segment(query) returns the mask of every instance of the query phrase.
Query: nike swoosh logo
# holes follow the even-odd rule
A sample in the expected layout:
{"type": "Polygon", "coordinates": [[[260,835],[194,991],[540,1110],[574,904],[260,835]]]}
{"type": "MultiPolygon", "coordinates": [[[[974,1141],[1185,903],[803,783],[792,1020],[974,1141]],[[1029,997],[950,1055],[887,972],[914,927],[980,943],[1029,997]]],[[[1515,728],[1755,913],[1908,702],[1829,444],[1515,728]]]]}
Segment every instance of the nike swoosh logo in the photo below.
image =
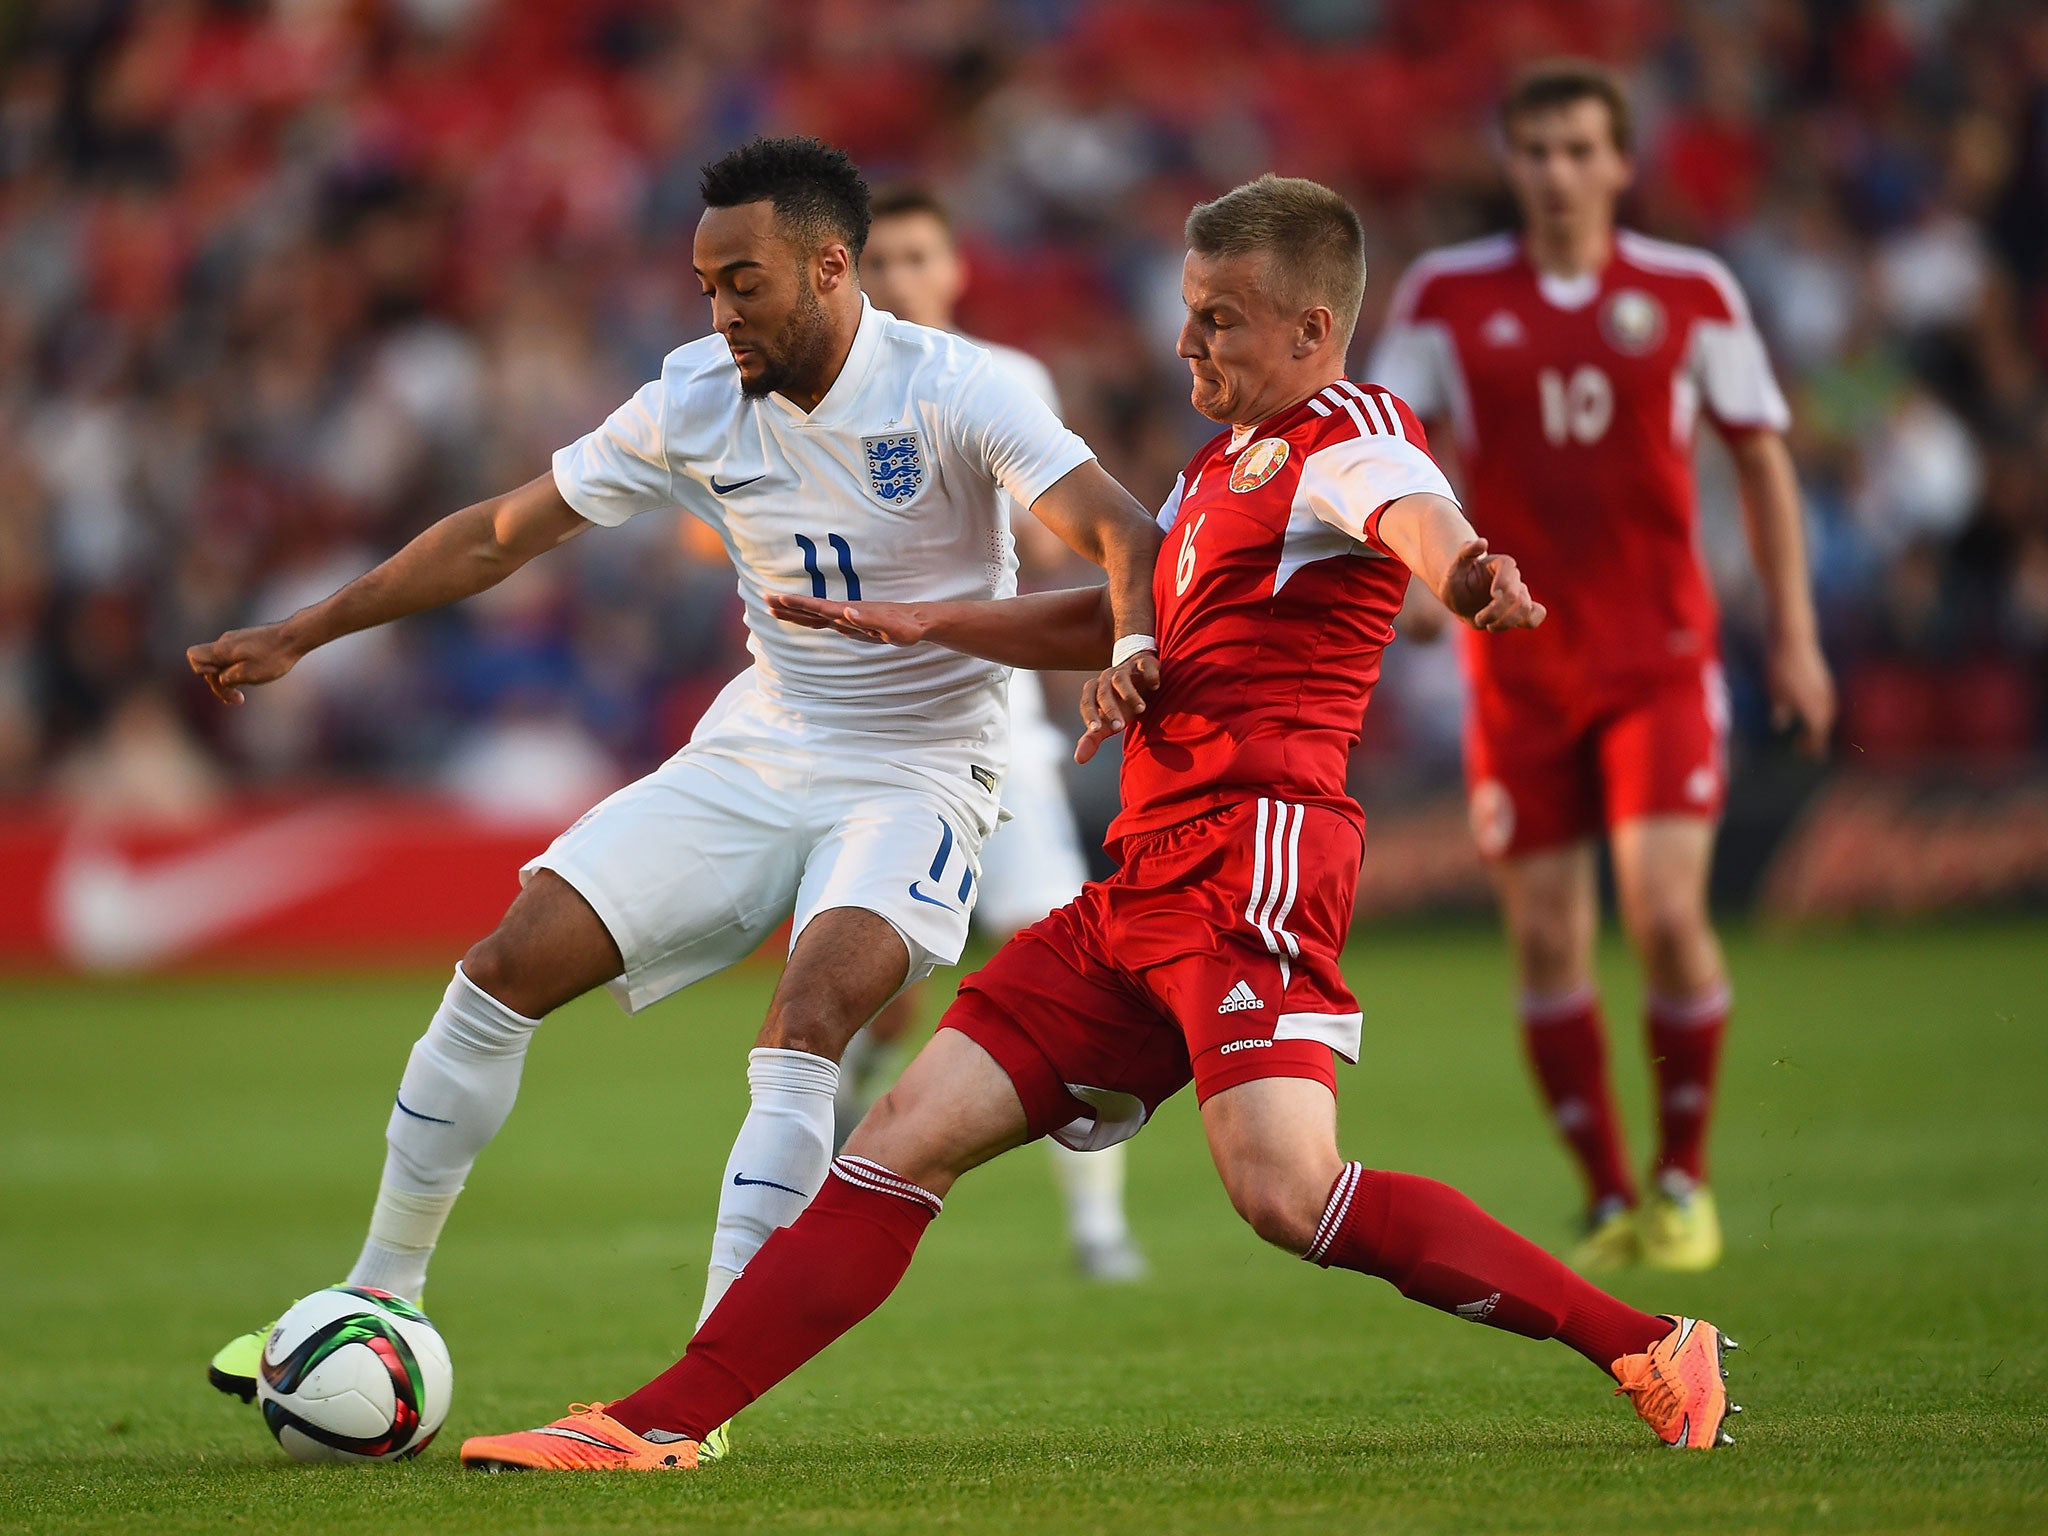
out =
{"type": "Polygon", "coordinates": [[[52,873],[49,899],[52,936],[67,958],[90,969],[118,970],[145,967],[185,955],[352,877],[365,854],[362,819],[346,811],[321,806],[277,818],[263,825],[208,839],[183,853],[142,863],[127,856],[118,846],[91,835],[80,835],[64,848],[52,873]]]}
{"type": "Polygon", "coordinates": [[[711,477],[709,483],[715,494],[723,496],[765,478],[765,474],[729,483],[721,483],[715,475],[711,477]]]}
{"type": "Polygon", "coordinates": [[[570,1428],[549,1425],[531,1432],[583,1443],[616,1453],[622,1452],[624,1448],[614,1442],[570,1428]]]}
{"type": "Polygon", "coordinates": [[[396,1107],[407,1116],[430,1123],[445,1125],[453,1125],[453,1121],[423,1114],[410,1108],[403,1103],[402,1097],[396,1097],[395,1101],[396,1107]]]}
{"type": "Polygon", "coordinates": [[[748,1177],[735,1172],[732,1183],[736,1186],[764,1186],[774,1188],[802,1198],[808,1198],[802,1191],[774,1181],[748,1177]]]}
{"type": "Polygon", "coordinates": [[[924,894],[918,887],[918,882],[913,882],[909,888],[909,893],[915,900],[929,904],[936,905],[950,911],[959,910],[952,903],[924,894]]]}

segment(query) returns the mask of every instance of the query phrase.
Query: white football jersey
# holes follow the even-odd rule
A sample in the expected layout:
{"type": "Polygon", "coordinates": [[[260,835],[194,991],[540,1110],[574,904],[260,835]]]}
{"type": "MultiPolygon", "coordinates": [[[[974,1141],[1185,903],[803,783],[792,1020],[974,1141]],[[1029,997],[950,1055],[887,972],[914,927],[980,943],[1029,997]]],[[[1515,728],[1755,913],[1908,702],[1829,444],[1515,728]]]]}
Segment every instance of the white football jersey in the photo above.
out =
{"type": "Polygon", "coordinates": [[[1016,564],[1003,491],[1025,507],[1093,454],[1011,369],[997,369],[984,348],[948,333],[902,321],[863,302],[860,325],[841,374],[808,416],[778,394],[748,398],[724,340],[715,334],[675,349],[661,371],[597,429],[554,455],[553,473],[564,500],[593,523],[613,527],[642,512],[680,506],[718,532],[736,569],[758,690],[805,720],[899,738],[951,740],[978,735],[1004,740],[1004,668],[933,645],[894,649],[777,621],[764,605],[768,592],[893,601],[984,599],[1014,595],[1016,564]]]}

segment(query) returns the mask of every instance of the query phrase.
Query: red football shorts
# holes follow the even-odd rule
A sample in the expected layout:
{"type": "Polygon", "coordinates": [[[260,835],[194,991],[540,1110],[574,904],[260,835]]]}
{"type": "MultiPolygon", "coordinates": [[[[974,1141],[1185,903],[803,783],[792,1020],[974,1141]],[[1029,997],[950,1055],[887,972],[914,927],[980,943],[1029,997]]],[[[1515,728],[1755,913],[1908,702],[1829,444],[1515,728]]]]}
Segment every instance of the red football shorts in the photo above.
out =
{"type": "Polygon", "coordinates": [[[1356,894],[1364,840],[1354,821],[1329,809],[1260,798],[1125,841],[1123,866],[1107,880],[1088,883],[1072,902],[1019,934],[964,984],[940,1026],[958,1030],[990,1052],[1016,1085],[1034,1136],[1050,1134],[1075,1147],[1103,1146],[1133,1134],[1159,1105],[1192,1080],[1201,1099],[1255,1078],[1305,1076],[1335,1088],[1333,1052],[1356,1061],[1363,1018],[1338,965],[1356,894]]]}
{"type": "Polygon", "coordinates": [[[1693,670],[1577,697],[1565,690],[1519,688],[1483,681],[1475,688],[1466,731],[1466,765],[1471,826],[1481,853],[1490,858],[1507,858],[1586,840],[1633,819],[1679,813],[1718,819],[1725,798],[1728,703],[1719,662],[1709,662],[1693,670]]]}

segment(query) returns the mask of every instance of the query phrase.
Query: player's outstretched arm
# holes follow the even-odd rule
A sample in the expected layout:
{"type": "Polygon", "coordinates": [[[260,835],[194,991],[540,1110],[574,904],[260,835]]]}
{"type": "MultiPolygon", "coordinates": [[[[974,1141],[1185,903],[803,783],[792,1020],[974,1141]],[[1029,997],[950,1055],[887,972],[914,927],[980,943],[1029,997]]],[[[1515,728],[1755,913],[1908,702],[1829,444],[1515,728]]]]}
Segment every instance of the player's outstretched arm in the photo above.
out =
{"type": "Polygon", "coordinates": [[[1511,556],[1491,554],[1456,504],[1430,492],[1399,497],[1379,514],[1378,537],[1420,578],[1455,617],[1481,631],[1538,627],[1546,617],[1546,609],[1530,595],[1511,556]]]}
{"type": "Polygon", "coordinates": [[[1768,622],[1766,680],[1777,728],[1795,730],[1800,748],[1812,757],[1825,754],[1837,712],[1834,682],[1819,643],[1795,470],[1784,438],[1776,431],[1758,430],[1734,436],[1728,444],[1737,472],[1747,538],[1764,589],[1768,622]]]}
{"type": "Polygon", "coordinates": [[[871,602],[845,603],[792,594],[769,594],[769,611],[784,621],[837,632],[868,641],[903,646],[932,642],[1007,665],[1034,670],[1102,670],[1084,684],[1079,701],[1085,729],[1074,750],[1077,763],[1090,762],[1102,742],[1145,712],[1145,697],[1156,691],[1162,678],[1155,649],[1140,647],[1118,662],[1108,588],[1094,587],[995,600],[911,604],[871,602]]]}
{"type": "Polygon", "coordinates": [[[280,679],[309,651],[339,637],[467,597],[497,584],[530,560],[592,526],[562,499],[551,472],[510,492],[472,505],[438,521],[385,561],[329,597],[278,622],[230,632],[187,650],[188,663],[224,704],[242,703],[244,688],[280,679]]]}
{"type": "Polygon", "coordinates": [[[766,603],[776,618],[809,628],[827,629],[870,642],[902,646],[931,643],[1010,666],[1038,670],[1094,670],[1108,664],[1114,642],[1113,621],[1107,588],[1090,586],[998,600],[904,603],[866,601],[847,603],[803,595],[770,593],[766,603]]]}

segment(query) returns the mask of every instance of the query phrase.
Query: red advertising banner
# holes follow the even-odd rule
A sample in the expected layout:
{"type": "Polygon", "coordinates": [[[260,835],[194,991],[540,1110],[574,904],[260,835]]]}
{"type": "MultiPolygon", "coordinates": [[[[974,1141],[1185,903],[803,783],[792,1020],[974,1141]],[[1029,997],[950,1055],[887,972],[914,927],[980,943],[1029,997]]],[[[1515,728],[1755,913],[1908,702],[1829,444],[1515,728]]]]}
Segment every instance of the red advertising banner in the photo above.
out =
{"type": "Polygon", "coordinates": [[[505,825],[436,799],[327,795],[318,799],[261,805],[243,814],[175,828],[104,826],[42,810],[0,814],[0,969],[120,972],[184,967],[222,969],[449,963],[492,928],[518,889],[517,870],[561,829],[555,825],[505,825]]]}
{"type": "MultiPolygon", "coordinates": [[[[559,824],[508,823],[429,795],[330,794],[246,804],[237,813],[177,827],[112,825],[42,806],[0,811],[0,974],[448,965],[492,928],[518,890],[517,870],[560,830],[559,824]]],[[[1907,779],[1841,777],[1812,798],[1789,833],[1762,864],[1761,907],[1775,917],[1802,920],[1999,907],[2036,909],[2048,895],[2048,782],[2024,776],[2004,784],[1917,786],[1907,779]]],[[[1490,910],[1489,886],[1453,795],[1375,812],[1357,911],[1362,922],[1390,912],[1490,910]]]]}

